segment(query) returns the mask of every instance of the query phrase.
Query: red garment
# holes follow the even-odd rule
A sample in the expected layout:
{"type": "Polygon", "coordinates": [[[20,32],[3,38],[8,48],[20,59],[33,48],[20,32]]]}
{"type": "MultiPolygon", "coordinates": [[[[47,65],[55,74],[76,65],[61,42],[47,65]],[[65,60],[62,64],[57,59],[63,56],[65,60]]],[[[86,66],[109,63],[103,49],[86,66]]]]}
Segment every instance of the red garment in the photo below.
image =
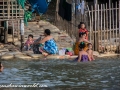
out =
{"type": "Polygon", "coordinates": [[[28,39],[25,43],[25,45],[30,45],[34,43],[34,41],[30,41],[28,39]]]}
{"type": "Polygon", "coordinates": [[[84,32],[86,32],[86,38],[84,38],[88,40],[88,31],[85,27],[84,29],[80,28],[79,31],[79,33],[84,32]]]}

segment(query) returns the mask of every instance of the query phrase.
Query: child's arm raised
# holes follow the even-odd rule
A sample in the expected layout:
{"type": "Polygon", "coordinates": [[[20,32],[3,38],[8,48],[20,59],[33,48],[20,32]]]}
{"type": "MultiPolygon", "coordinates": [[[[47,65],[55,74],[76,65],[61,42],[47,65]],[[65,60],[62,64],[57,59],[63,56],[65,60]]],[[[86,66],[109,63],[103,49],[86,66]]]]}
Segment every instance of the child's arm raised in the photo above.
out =
{"type": "Polygon", "coordinates": [[[46,37],[43,38],[43,39],[33,43],[34,44],[38,44],[43,43],[49,39],[46,37]]]}
{"type": "Polygon", "coordinates": [[[86,39],[82,40],[87,43],[91,43],[86,39]]]}

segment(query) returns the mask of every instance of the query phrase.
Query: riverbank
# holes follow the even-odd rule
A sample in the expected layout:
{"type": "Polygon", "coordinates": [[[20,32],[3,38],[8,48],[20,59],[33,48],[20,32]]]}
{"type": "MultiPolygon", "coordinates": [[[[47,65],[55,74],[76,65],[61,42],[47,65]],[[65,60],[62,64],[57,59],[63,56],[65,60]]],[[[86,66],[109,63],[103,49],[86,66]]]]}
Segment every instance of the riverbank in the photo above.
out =
{"type": "MultiPolygon", "coordinates": [[[[43,36],[43,33],[45,29],[50,29],[52,33],[52,35],[54,38],[59,48],[60,49],[67,48],[71,48],[73,47],[73,43],[75,40],[76,39],[72,39],[69,35],[62,31],[61,31],[55,26],[48,22],[44,21],[40,20],[42,21],[36,22],[30,22],[29,21],[28,26],[25,26],[25,33],[24,37],[25,41],[26,41],[29,34],[33,34],[34,38],[35,39],[36,39],[40,36],[43,36]]],[[[0,44],[0,58],[4,60],[14,59],[14,58],[18,59],[31,60],[37,59],[35,60],[50,59],[70,59],[70,60],[75,58],[78,56],[72,56],[66,55],[62,56],[56,55],[51,55],[47,57],[45,57],[42,55],[37,54],[33,54],[33,52],[31,51],[26,51],[20,52],[20,45],[21,47],[20,41],[18,41],[13,44],[15,45],[9,44],[0,44]]],[[[100,57],[109,56],[115,56],[120,54],[111,53],[101,54],[97,53],[99,52],[94,51],[94,56],[100,57]]]]}
{"type": "MultiPolygon", "coordinates": [[[[12,52],[14,51],[6,51],[5,53],[5,50],[1,52],[0,55],[0,59],[5,60],[17,59],[28,60],[48,60],[46,59],[51,60],[51,59],[55,60],[53,59],[57,60],[55,59],[62,60],[66,60],[64,59],[71,60],[72,60],[76,58],[78,56],[74,55],[73,56],[65,55],[62,56],[58,55],[50,55],[46,57],[45,57],[41,54],[35,54],[31,51],[23,51],[25,52],[16,51],[12,52]]],[[[99,58],[102,57],[113,57],[119,55],[120,57],[120,54],[100,54],[94,51],[94,56],[99,58]]]]}

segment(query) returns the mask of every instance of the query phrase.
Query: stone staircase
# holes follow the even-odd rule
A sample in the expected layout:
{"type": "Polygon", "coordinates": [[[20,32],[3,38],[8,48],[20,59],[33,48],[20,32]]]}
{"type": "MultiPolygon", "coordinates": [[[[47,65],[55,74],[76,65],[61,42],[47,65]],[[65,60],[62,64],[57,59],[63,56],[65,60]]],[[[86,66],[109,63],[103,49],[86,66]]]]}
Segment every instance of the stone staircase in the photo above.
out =
{"type": "Polygon", "coordinates": [[[36,39],[41,35],[42,36],[44,32],[45,29],[50,29],[51,30],[51,34],[54,38],[57,43],[58,47],[61,48],[65,48],[72,47],[72,43],[73,41],[71,37],[67,34],[64,32],[60,31],[57,27],[53,25],[48,22],[44,21],[40,20],[42,21],[36,22],[29,22],[27,27],[26,25],[25,27],[25,31],[24,40],[26,41],[28,37],[29,34],[31,34],[35,37],[33,38],[36,39]]]}

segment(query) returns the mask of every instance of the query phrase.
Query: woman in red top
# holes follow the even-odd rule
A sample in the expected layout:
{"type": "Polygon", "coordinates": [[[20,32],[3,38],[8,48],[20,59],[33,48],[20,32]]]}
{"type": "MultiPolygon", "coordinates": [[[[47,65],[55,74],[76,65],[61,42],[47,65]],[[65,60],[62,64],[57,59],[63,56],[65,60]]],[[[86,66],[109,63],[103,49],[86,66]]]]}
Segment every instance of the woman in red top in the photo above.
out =
{"type": "Polygon", "coordinates": [[[86,32],[86,38],[88,41],[88,31],[85,26],[85,23],[84,22],[80,22],[79,27],[78,25],[79,31],[79,33],[83,33],[86,32]]]}

